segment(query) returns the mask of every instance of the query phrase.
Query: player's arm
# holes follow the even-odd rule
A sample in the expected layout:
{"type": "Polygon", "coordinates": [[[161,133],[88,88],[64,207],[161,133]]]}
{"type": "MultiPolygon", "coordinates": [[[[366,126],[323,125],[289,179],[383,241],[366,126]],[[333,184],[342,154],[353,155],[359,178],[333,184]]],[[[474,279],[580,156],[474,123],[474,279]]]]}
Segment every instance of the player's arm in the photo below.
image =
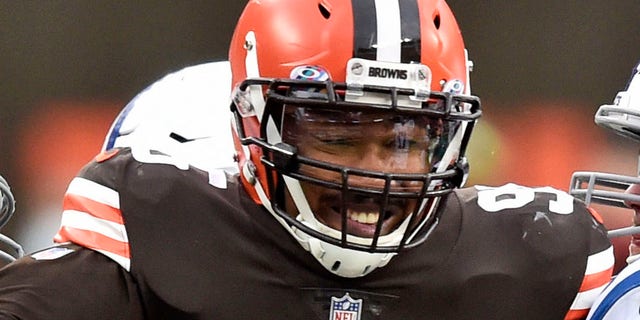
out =
{"type": "Polygon", "coordinates": [[[69,242],[99,252],[108,257],[128,271],[130,270],[130,246],[124,217],[120,208],[121,198],[127,195],[126,191],[124,195],[119,192],[124,187],[122,183],[127,165],[133,163],[130,159],[130,154],[123,155],[120,149],[114,149],[100,154],[93,161],[86,165],[70,183],[64,196],[62,217],[59,229],[53,240],[58,243],[65,243],[69,242]]]}
{"type": "Polygon", "coordinates": [[[590,249],[582,283],[569,311],[565,317],[566,320],[573,319],[585,319],[591,307],[599,295],[611,280],[615,259],[612,245],[608,239],[603,224],[603,220],[595,210],[585,208],[581,202],[576,202],[576,212],[584,211],[590,213],[585,215],[590,220],[589,222],[592,227],[590,234],[590,249]]]}
{"type": "MultiPolygon", "coordinates": [[[[593,210],[587,208],[583,202],[560,190],[549,187],[530,188],[513,184],[507,184],[498,188],[482,186],[475,186],[478,191],[478,205],[487,212],[497,212],[508,209],[517,209],[532,205],[538,206],[536,210],[543,214],[547,212],[556,222],[549,220],[549,224],[554,226],[554,233],[550,241],[551,245],[558,247],[563,256],[570,254],[575,257],[567,268],[572,269],[571,273],[563,283],[567,284],[571,282],[571,286],[577,286],[576,276],[582,277],[578,290],[564,319],[585,319],[597,296],[610,281],[614,264],[614,253],[601,217],[593,210]]],[[[547,251],[554,251],[552,247],[547,251]]]]}
{"type": "Polygon", "coordinates": [[[22,258],[0,270],[0,319],[21,319],[25,320],[46,319],[92,319],[97,320],[130,319],[143,319],[142,309],[136,285],[130,274],[114,261],[95,251],[73,245],[60,245],[22,258]]]}

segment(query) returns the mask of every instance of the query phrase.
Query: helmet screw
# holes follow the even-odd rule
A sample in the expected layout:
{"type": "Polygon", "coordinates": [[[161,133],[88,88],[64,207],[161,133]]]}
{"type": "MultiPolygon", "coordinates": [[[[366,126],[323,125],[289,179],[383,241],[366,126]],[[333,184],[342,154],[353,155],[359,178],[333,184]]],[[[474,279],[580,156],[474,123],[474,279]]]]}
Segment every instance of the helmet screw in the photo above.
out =
{"type": "Polygon", "coordinates": [[[355,63],[351,66],[351,70],[354,75],[362,75],[364,68],[362,64],[360,63],[355,63]]]}
{"type": "Polygon", "coordinates": [[[253,49],[254,45],[250,40],[246,40],[243,47],[248,51],[251,51],[253,49]]]}
{"type": "Polygon", "coordinates": [[[257,182],[256,175],[256,168],[254,164],[250,161],[246,161],[245,164],[242,169],[242,172],[244,176],[249,183],[253,185],[257,182]]]}
{"type": "Polygon", "coordinates": [[[424,69],[418,69],[417,72],[417,76],[419,80],[425,80],[427,77],[426,73],[424,69]]]}

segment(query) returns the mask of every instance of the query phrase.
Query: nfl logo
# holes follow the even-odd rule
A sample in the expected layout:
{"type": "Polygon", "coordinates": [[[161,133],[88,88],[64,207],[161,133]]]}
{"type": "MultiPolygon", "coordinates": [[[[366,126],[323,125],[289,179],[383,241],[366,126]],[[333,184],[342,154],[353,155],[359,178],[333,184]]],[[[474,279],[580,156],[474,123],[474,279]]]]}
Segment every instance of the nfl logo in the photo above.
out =
{"type": "Polygon", "coordinates": [[[330,320],[360,320],[361,311],[362,305],[362,299],[352,299],[347,292],[342,298],[331,297],[330,320]]]}

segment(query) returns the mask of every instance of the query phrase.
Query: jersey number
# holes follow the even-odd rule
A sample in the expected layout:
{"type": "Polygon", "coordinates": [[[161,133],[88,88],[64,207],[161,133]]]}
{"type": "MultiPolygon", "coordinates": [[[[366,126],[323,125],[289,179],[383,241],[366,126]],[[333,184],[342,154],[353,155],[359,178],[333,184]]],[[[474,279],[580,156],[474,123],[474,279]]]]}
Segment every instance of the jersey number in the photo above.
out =
{"type": "Polygon", "coordinates": [[[521,186],[514,184],[507,184],[500,187],[495,187],[477,186],[478,192],[478,205],[487,212],[496,212],[507,209],[514,209],[523,207],[535,200],[537,194],[541,193],[550,195],[548,203],[548,208],[550,212],[561,214],[571,214],[573,211],[573,197],[562,191],[549,187],[533,188],[521,186]]]}
{"type": "Polygon", "coordinates": [[[145,146],[132,146],[131,151],[134,158],[138,161],[144,163],[150,163],[165,164],[172,165],[182,170],[186,170],[189,168],[189,164],[187,161],[178,159],[167,154],[155,151],[145,146]]]}

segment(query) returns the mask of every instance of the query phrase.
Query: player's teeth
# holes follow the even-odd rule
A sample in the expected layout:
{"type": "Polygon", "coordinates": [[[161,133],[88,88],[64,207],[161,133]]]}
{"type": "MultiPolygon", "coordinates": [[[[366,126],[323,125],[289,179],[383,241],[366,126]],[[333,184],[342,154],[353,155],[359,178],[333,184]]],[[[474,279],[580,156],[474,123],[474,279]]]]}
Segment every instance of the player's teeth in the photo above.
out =
{"type": "Polygon", "coordinates": [[[377,213],[355,212],[350,210],[348,210],[348,215],[350,219],[356,221],[360,223],[373,224],[377,223],[377,222],[379,218],[379,214],[377,213]]]}

